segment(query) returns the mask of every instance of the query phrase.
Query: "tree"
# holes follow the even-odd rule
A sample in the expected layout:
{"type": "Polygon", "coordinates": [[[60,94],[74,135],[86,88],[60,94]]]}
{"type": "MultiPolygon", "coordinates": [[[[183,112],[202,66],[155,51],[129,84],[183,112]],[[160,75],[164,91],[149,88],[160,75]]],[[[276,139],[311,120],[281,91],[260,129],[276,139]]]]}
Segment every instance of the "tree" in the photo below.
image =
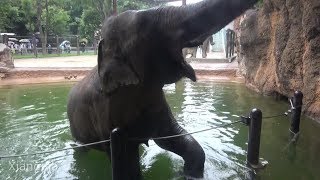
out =
{"type": "Polygon", "coordinates": [[[67,11],[56,6],[49,6],[48,8],[48,12],[45,12],[43,15],[43,22],[45,19],[46,16],[47,18],[47,13],[49,13],[48,20],[46,26],[47,31],[49,35],[63,35],[68,33],[69,31],[69,23],[70,17],[67,11]]]}
{"type": "Polygon", "coordinates": [[[26,25],[28,32],[34,32],[35,28],[36,20],[35,22],[36,16],[36,14],[34,10],[35,5],[35,1],[33,0],[21,0],[21,10],[24,14],[26,25]]]}
{"type": "Polygon", "coordinates": [[[92,8],[85,9],[81,17],[80,32],[82,37],[86,38],[90,41],[94,40],[93,39],[93,35],[95,31],[101,28],[102,17],[100,16],[99,12],[92,8]]]}

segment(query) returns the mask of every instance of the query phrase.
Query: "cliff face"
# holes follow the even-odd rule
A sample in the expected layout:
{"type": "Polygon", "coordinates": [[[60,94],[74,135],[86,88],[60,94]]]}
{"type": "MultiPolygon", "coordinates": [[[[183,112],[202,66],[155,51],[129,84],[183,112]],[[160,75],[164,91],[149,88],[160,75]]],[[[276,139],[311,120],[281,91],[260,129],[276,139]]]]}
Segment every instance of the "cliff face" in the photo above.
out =
{"type": "Polygon", "coordinates": [[[280,94],[288,97],[292,97],[294,90],[301,90],[304,94],[304,110],[306,114],[320,121],[320,0],[265,0],[261,9],[248,11],[240,26],[241,36],[240,34],[241,54],[240,60],[242,65],[242,72],[246,80],[246,84],[250,87],[265,94],[280,94]]]}

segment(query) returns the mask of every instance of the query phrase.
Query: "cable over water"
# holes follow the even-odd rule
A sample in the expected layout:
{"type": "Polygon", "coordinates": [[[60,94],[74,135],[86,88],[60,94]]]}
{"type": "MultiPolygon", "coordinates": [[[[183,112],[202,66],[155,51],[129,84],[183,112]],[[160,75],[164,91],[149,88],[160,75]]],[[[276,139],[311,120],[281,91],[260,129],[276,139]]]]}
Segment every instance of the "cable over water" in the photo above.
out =
{"type": "MultiPolygon", "coordinates": [[[[47,151],[31,153],[20,154],[16,154],[10,155],[0,156],[0,159],[11,158],[20,157],[37,155],[44,154],[53,153],[61,151],[65,151],[67,150],[90,146],[104,143],[112,141],[109,139],[105,140],[90,143],[79,145],[72,147],[65,148],[47,151]]],[[[192,132],[188,133],[174,135],[168,136],[159,137],[151,138],[151,139],[155,140],[164,139],[174,138],[189,135],[199,133],[216,129],[232,125],[238,123],[242,122],[241,120],[225,124],[223,125],[205,129],[192,132]]],[[[133,138],[129,138],[129,140],[149,140],[150,138],[143,138],[139,139],[133,138]]]]}

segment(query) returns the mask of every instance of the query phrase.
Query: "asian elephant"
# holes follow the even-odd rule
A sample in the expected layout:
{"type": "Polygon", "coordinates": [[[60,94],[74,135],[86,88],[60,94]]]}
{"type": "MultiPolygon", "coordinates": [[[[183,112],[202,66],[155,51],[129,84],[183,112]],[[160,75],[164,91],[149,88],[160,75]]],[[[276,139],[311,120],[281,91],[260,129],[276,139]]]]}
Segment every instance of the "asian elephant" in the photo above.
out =
{"type": "Polygon", "coordinates": [[[185,48],[182,49],[182,54],[185,59],[187,55],[190,54],[191,54],[191,58],[196,58],[196,57],[198,46],[195,47],[185,48]]]}
{"type": "Polygon", "coordinates": [[[210,36],[205,39],[203,43],[199,46],[187,48],[183,48],[182,50],[182,54],[185,59],[188,54],[191,54],[191,58],[196,58],[196,54],[197,54],[198,47],[200,47],[202,56],[202,58],[206,58],[207,56],[207,54],[209,50],[209,44],[214,45],[213,38],[211,34],[210,36]]]}
{"type": "Polygon", "coordinates": [[[206,58],[207,56],[208,51],[209,53],[209,47],[210,43],[212,45],[214,45],[213,38],[211,34],[203,43],[201,46],[200,44],[200,46],[202,53],[202,58],[206,58]]]}
{"type": "MultiPolygon", "coordinates": [[[[182,55],[182,48],[199,46],[208,36],[218,31],[254,4],[258,0],[206,0],[192,5],[177,7],[162,7],[136,11],[128,11],[106,19],[102,29],[102,38],[98,47],[98,65],[82,80],[73,87],[69,95],[67,110],[72,136],[81,143],[88,143],[108,139],[112,130],[118,127],[131,138],[142,138],[151,139],[155,137],[187,133],[176,121],[167,103],[162,89],[165,84],[175,83],[184,77],[196,81],[195,71],[184,59],[182,55]]],[[[198,142],[190,135],[162,140],[155,140],[156,144],[162,148],[180,155],[184,160],[184,174],[189,177],[199,178],[203,177],[205,154],[198,142]]],[[[127,154],[128,158],[127,165],[130,179],[141,179],[141,174],[139,166],[139,159],[138,146],[146,141],[133,141],[127,140],[127,154]]],[[[110,155],[109,144],[105,143],[92,147],[97,149],[105,151],[110,155]]]]}

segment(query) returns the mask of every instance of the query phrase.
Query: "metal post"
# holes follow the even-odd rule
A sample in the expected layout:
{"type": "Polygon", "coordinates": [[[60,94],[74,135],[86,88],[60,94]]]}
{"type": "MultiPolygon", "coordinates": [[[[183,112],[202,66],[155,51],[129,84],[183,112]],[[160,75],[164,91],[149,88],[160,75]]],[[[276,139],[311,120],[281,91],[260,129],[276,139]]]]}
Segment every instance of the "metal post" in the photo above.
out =
{"type": "Polygon", "coordinates": [[[260,140],[261,132],[262,118],[262,114],[261,110],[257,109],[253,109],[250,114],[250,120],[249,135],[247,161],[248,165],[249,165],[254,168],[258,168],[259,166],[259,160],[260,140]]]}
{"type": "Polygon", "coordinates": [[[294,133],[295,134],[299,133],[300,120],[301,114],[303,95],[304,94],[300,91],[295,91],[292,103],[292,109],[291,124],[290,131],[294,133]]]}
{"type": "Polygon", "coordinates": [[[79,42],[79,36],[77,34],[76,38],[77,48],[77,55],[80,55],[80,51],[79,42]]]}
{"type": "Polygon", "coordinates": [[[127,170],[126,166],[127,162],[125,162],[127,158],[126,157],[126,136],[118,127],[111,132],[111,141],[110,145],[111,153],[112,175],[112,180],[127,180],[129,179],[127,170]]]}

